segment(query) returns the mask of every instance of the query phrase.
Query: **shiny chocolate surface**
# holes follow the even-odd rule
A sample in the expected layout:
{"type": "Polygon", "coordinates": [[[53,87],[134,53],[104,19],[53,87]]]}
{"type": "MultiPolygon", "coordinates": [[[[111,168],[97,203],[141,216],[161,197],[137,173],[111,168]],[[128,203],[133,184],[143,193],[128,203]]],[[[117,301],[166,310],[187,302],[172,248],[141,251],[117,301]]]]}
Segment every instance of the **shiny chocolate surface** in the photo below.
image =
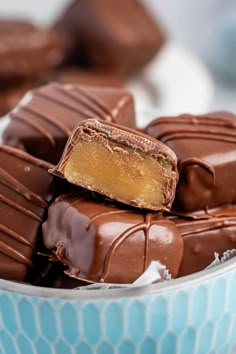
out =
{"type": "Polygon", "coordinates": [[[177,117],[166,117],[157,119],[148,125],[145,131],[147,134],[160,140],[167,145],[176,153],[178,160],[178,168],[180,177],[176,192],[176,197],[174,206],[177,211],[188,211],[199,210],[217,207],[222,205],[236,202],[236,186],[235,182],[236,166],[236,115],[224,112],[213,113],[197,116],[189,115],[185,114],[177,117]]]}
{"type": "Polygon", "coordinates": [[[48,218],[43,225],[43,237],[45,246],[49,249],[54,251],[57,259],[69,268],[68,274],[83,280],[97,282],[130,283],[136,280],[143,272],[152,260],[158,260],[167,266],[174,278],[178,273],[183,253],[183,240],[174,223],[163,218],[161,214],[145,212],[115,204],[110,200],[103,201],[84,196],[84,197],[66,195],[58,198],[49,209],[48,218]]]}
{"type": "Polygon", "coordinates": [[[32,260],[36,245],[41,233],[41,224],[45,218],[47,209],[55,194],[54,177],[49,174],[48,169],[53,166],[41,160],[36,159],[31,156],[13,148],[0,145],[0,159],[1,163],[0,170],[0,277],[13,280],[24,280],[28,272],[33,266],[32,260]]]}

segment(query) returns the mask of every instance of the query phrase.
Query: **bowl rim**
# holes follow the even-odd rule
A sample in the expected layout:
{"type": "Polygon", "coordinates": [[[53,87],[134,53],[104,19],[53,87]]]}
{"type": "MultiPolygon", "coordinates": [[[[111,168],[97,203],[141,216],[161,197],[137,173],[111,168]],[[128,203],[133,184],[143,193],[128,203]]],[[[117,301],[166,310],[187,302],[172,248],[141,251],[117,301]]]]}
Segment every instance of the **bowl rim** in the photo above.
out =
{"type": "Polygon", "coordinates": [[[175,290],[181,290],[190,286],[201,283],[231,271],[235,269],[236,273],[236,256],[224,263],[208,269],[172,280],[146,286],[132,287],[128,288],[96,290],[87,290],[65,289],[46,288],[2,279],[0,279],[0,291],[8,292],[23,295],[41,298],[68,300],[95,300],[99,301],[134,297],[138,297],[152,295],[156,295],[175,290]]]}

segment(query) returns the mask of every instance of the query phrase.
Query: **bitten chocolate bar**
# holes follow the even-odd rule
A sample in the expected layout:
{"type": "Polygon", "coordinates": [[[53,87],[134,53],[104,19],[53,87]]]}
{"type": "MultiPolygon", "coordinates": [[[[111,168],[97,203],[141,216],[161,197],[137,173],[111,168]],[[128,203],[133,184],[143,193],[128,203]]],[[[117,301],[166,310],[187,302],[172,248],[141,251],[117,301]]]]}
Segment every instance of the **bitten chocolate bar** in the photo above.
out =
{"type": "Polygon", "coordinates": [[[176,154],[178,159],[179,181],[177,187],[174,208],[180,211],[189,211],[213,208],[225,204],[236,203],[236,116],[232,114],[223,112],[215,113],[197,116],[189,115],[183,115],[176,117],[170,117],[157,119],[148,125],[145,131],[147,134],[160,140],[171,148],[176,154]]]}
{"type": "Polygon", "coordinates": [[[139,71],[152,59],[162,46],[165,40],[163,32],[159,25],[154,21],[140,1],[136,0],[121,0],[117,1],[105,0],[75,0],[66,10],[56,25],[56,28],[64,34],[69,53],[75,62],[80,62],[90,67],[111,70],[124,77],[135,74],[139,71]]]}
{"type": "Polygon", "coordinates": [[[229,216],[227,217],[215,217],[205,220],[195,220],[176,218],[172,219],[176,224],[183,238],[184,244],[184,251],[183,258],[178,276],[188,275],[206,268],[215,259],[214,255],[216,251],[221,256],[226,251],[236,248],[236,216],[229,216]]]}
{"type": "Polygon", "coordinates": [[[45,246],[54,252],[58,260],[68,267],[68,274],[73,277],[94,282],[130,283],[136,280],[145,270],[152,260],[158,260],[168,268],[174,278],[178,273],[183,253],[183,241],[178,230],[173,222],[162,218],[159,213],[151,213],[118,205],[109,200],[101,202],[91,198],[66,195],[58,198],[49,208],[48,219],[43,225],[43,237],[45,246]]]}
{"type": "Polygon", "coordinates": [[[78,124],[71,135],[68,141],[61,159],[57,167],[50,171],[74,184],[105,195],[111,198],[133,206],[155,210],[169,210],[174,198],[177,179],[176,155],[169,148],[160,142],[135,130],[133,130],[109,123],[95,120],[87,120],[78,124]]]}
{"type": "Polygon", "coordinates": [[[48,206],[57,192],[54,182],[54,177],[48,173],[48,169],[53,166],[41,160],[36,159],[29,155],[13,148],[0,145],[0,159],[1,163],[0,170],[0,277],[12,280],[16,280],[20,281],[24,280],[33,265],[32,260],[37,242],[38,238],[41,234],[41,225],[44,220],[48,206]]]}
{"type": "Polygon", "coordinates": [[[135,122],[134,103],[132,95],[122,89],[114,88],[104,88],[76,85],[53,83],[33,90],[27,94],[14,110],[10,113],[10,121],[3,134],[3,143],[25,150],[34,156],[53,163],[58,163],[68,138],[71,132],[78,122],[88,118],[95,118],[125,125],[131,127],[135,127],[135,122]]]}

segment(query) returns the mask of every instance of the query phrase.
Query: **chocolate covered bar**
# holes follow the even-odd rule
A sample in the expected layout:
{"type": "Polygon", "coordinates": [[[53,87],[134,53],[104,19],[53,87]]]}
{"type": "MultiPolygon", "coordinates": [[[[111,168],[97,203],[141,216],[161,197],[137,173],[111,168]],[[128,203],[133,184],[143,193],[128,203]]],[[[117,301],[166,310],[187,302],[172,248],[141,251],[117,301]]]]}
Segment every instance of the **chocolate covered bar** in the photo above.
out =
{"type": "Polygon", "coordinates": [[[56,25],[56,28],[64,34],[69,53],[73,60],[93,68],[100,68],[113,71],[124,77],[135,74],[139,71],[152,59],[162,46],[164,42],[164,37],[162,29],[157,25],[147,11],[138,0],[121,0],[117,1],[105,0],[75,0],[66,10],[56,25]]]}
{"type": "Polygon", "coordinates": [[[74,184],[105,195],[111,198],[133,206],[155,210],[168,210],[173,202],[178,174],[177,175],[176,157],[172,150],[160,142],[134,130],[110,123],[89,119],[78,124],[68,140],[63,154],[58,166],[50,171],[74,184]]]}
{"type": "Polygon", "coordinates": [[[83,70],[77,67],[61,67],[42,78],[46,83],[53,81],[63,83],[78,84],[91,86],[108,87],[120,87],[124,86],[124,82],[116,75],[113,72],[93,70],[83,70]]]}
{"type": "Polygon", "coordinates": [[[145,270],[152,260],[157,260],[166,265],[173,277],[178,274],[183,252],[183,240],[174,223],[161,217],[159,213],[151,213],[114,204],[106,199],[102,202],[91,198],[65,195],[58,198],[49,208],[48,219],[43,225],[43,238],[45,246],[54,252],[57,259],[69,268],[68,274],[76,278],[96,282],[130,283],[136,280],[145,270]]]}
{"type": "Polygon", "coordinates": [[[44,219],[49,204],[52,200],[56,193],[56,184],[53,183],[54,177],[47,172],[52,165],[37,159],[25,153],[7,146],[0,145],[0,159],[1,163],[0,170],[0,277],[8,279],[21,281],[25,279],[32,266],[32,260],[38,239],[41,234],[41,225],[44,219]]]}
{"type": "Polygon", "coordinates": [[[213,208],[225,204],[236,203],[236,189],[235,185],[236,165],[236,116],[232,114],[223,112],[219,112],[199,116],[187,115],[183,115],[176,117],[159,118],[149,124],[145,130],[147,134],[160,140],[171,148],[176,154],[178,159],[179,181],[177,187],[174,208],[180,211],[189,211],[213,208]]]}
{"type": "Polygon", "coordinates": [[[45,70],[53,68],[62,62],[64,55],[64,50],[62,38],[56,31],[49,29],[38,29],[28,22],[10,21],[10,22],[1,20],[0,25],[0,40],[1,44],[0,49],[0,81],[29,78],[37,76],[45,70]]]}
{"type": "Polygon", "coordinates": [[[215,217],[205,220],[196,220],[177,218],[172,219],[176,224],[183,238],[184,244],[184,251],[183,258],[178,276],[182,276],[194,273],[204,269],[215,259],[214,255],[216,251],[221,256],[226,251],[236,248],[236,216],[229,216],[227,217],[215,217]]]}
{"type": "Polygon", "coordinates": [[[71,132],[77,123],[85,119],[94,117],[103,120],[110,121],[132,127],[135,127],[135,122],[134,103],[132,95],[123,89],[113,88],[105,88],[77,85],[54,83],[32,90],[18,105],[10,114],[10,122],[3,134],[3,143],[25,150],[34,156],[53,163],[58,163],[68,138],[71,132]]]}

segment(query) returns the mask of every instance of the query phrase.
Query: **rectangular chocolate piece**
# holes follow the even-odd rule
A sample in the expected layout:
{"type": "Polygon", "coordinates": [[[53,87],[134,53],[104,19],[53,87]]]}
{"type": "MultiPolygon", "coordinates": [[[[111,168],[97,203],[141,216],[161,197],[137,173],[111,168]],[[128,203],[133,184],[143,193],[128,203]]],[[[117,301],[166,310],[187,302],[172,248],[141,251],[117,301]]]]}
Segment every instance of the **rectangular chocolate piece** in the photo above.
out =
{"type": "Polygon", "coordinates": [[[217,207],[225,204],[236,203],[236,189],[235,185],[236,165],[236,116],[232,114],[223,112],[219,112],[199,116],[187,115],[183,115],[176,117],[169,117],[157,119],[148,125],[145,131],[149,135],[158,139],[169,146],[176,153],[178,160],[179,180],[176,191],[176,196],[174,208],[179,211],[191,211],[217,207]]]}
{"type": "Polygon", "coordinates": [[[175,194],[176,183],[178,178],[175,154],[166,146],[155,139],[136,131],[117,125],[105,122],[89,119],[78,124],[72,133],[68,141],[61,159],[57,167],[51,171],[74,184],[105,195],[111,198],[127,204],[142,208],[154,210],[169,210],[172,204],[175,194]]]}
{"type": "Polygon", "coordinates": [[[43,237],[45,246],[54,252],[58,260],[69,268],[67,273],[76,278],[92,282],[131,283],[137,279],[145,270],[152,260],[157,260],[166,265],[173,277],[178,274],[183,252],[183,241],[178,230],[172,221],[164,219],[160,213],[151,213],[113,203],[109,200],[98,200],[87,197],[78,197],[70,195],[65,195],[58,198],[49,208],[48,219],[43,225],[43,237]]]}
{"type": "Polygon", "coordinates": [[[140,1],[136,0],[121,0],[117,1],[105,0],[75,0],[66,10],[62,17],[55,26],[65,35],[69,51],[75,60],[82,62],[93,68],[101,68],[107,70],[111,70],[121,76],[125,77],[135,74],[143,68],[155,55],[159,51],[163,44],[165,39],[162,29],[154,21],[140,1]]]}
{"type": "Polygon", "coordinates": [[[10,121],[3,134],[3,143],[25,150],[34,156],[53,163],[58,163],[69,135],[76,125],[81,121],[88,118],[95,118],[134,127],[135,123],[134,103],[132,95],[122,89],[114,88],[103,88],[78,85],[53,83],[33,90],[27,94],[14,110],[10,113],[10,121]]]}
{"type": "Polygon", "coordinates": [[[0,277],[12,280],[23,281],[32,267],[32,259],[38,238],[41,234],[41,225],[44,219],[49,204],[55,195],[54,177],[48,173],[48,169],[53,166],[41,160],[36,159],[25,153],[7,146],[0,145],[0,159],[1,163],[0,172],[0,277]]]}
{"type": "Polygon", "coordinates": [[[184,251],[183,258],[178,276],[188,275],[204,269],[215,259],[214,255],[216,251],[221,256],[226,250],[236,249],[236,216],[227,216],[225,217],[215,217],[205,220],[196,220],[177,218],[172,219],[176,224],[183,238],[184,244],[184,251]]]}
{"type": "Polygon", "coordinates": [[[64,58],[64,47],[62,37],[57,31],[50,29],[43,29],[37,28],[30,23],[21,21],[10,21],[0,20],[0,64],[0,81],[9,81],[23,79],[30,79],[33,77],[38,77],[40,73],[53,68],[60,64],[64,58]]]}

